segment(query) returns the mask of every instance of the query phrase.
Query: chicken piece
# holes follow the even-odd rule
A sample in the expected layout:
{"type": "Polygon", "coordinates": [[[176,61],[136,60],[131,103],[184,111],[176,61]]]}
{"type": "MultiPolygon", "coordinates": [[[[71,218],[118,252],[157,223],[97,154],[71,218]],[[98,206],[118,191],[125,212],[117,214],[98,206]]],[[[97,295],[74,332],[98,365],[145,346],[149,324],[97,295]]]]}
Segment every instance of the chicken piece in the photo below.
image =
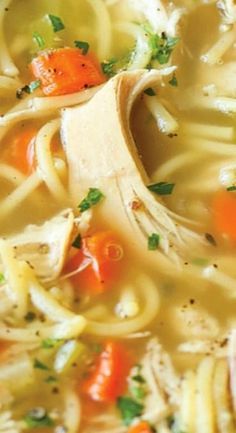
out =
{"type": "Polygon", "coordinates": [[[19,259],[28,262],[34,269],[37,276],[42,280],[46,282],[55,280],[59,275],[64,265],[67,252],[69,247],[74,226],[74,217],[71,210],[65,210],[40,226],[34,225],[28,225],[24,231],[9,238],[8,239],[9,244],[14,248],[16,256],[19,259]]]}
{"type": "Polygon", "coordinates": [[[201,307],[197,305],[193,305],[185,304],[187,305],[180,306],[171,311],[170,324],[172,323],[174,325],[174,329],[178,332],[181,337],[188,339],[194,338],[201,339],[214,339],[219,335],[220,329],[217,319],[212,316],[205,310],[201,307]]]}
{"type": "Polygon", "coordinates": [[[97,187],[104,193],[105,199],[96,207],[96,215],[105,225],[109,225],[127,241],[131,250],[142,255],[142,259],[150,262],[154,258],[156,263],[168,270],[171,263],[177,262],[181,253],[185,254],[188,249],[197,248],[203,241],[203,237],[179,224],[179,217],[164,207],[161,200],[157,200],[147,187],[150,181],[138,154],[130,128],[130,113],[137,98],[147,88],[160,82],[163,74],[171,72],[172,68],[167,70],[155,71],[138,70],[133,72],[124,72],[119,74],[112,79],[94,96],[92,100],[82,106],[64,109],[62,113],[62,138],[68,161],[70,181],[70,190],[75,206],[86,195],[90,187],[97,187]],[[160,237],[159,250],[147,253],[147,247],[148,237],[153,233],[158,233],[160,237]]]}

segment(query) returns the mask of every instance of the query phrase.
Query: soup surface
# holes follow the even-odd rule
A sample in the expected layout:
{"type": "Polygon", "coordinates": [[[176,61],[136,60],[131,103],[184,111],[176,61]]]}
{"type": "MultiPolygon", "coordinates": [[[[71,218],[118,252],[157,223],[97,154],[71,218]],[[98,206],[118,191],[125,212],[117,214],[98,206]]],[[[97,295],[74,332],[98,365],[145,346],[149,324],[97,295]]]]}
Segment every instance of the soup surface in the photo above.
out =
{"type": "Polygon", "coordinates": [[[0,433],[152,433],[236,433],[236,328],[235,315],[236,283],[235,251],[236,235],[236,173],[235,130],[236,99],[236,6],[232,0],[208,1],[177,0],[173,2],[149,0],[0,0],[0,351],[0,433]]]}

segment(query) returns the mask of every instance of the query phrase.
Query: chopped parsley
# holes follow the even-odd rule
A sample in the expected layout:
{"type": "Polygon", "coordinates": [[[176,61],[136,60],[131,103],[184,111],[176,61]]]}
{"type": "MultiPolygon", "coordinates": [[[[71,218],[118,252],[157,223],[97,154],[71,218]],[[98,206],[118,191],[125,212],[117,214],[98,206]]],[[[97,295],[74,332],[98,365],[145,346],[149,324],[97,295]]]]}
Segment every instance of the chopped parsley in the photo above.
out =
{"type": "Polygon", "coordinates": [[[174,87],[177,87],[178,86],[178,82],[175,74],[175,72],[172,77],[169,81],[169,84],[174,87]]]}
{"type": "Polygon", "coordinates": [[[133,51],[129,51],[128,53],[121,57],[117,59],[116,58],[112,58],[101,63],[102,70],[104,74],[108,76],[110,78],[117,74],[117,73],[122,71],[127,70],[133,51]]]}
{"type": "Polygon", "coordinates": [[[130,392],[135,399],[138,400],[143,400],[143,398],[144,398],[146,394],[146,389],[145,391],[144,387],[138,386],[132,386],[129,388],[130,392]]]}
{"type": "Polygon", "coordinates": [[[45,383],[50,383],[48,384],[52,383],[55,383],[57,380],[58,379],[54,376],[49,376],[45,379],[45,383]]]}
{"type": "Polygon", "coordinates": [[[78,234],[72,243],[72,247],[79,249],[81,248],[81,243],[82,241],[81,236],[82,235],[78,234]]]}
{"type": "Polygon", "coordinates": [[[3,284],[5,282],[5,278],[3,273],[0,273],[0,284],[3,284]]]}
{"type": "Polygon", "coordinates": [[[233,192],[231,191],[236,191],[236,185],[232,185],[228,187],[227,186],[227,191],[233,192]]]}
{"type": "Polygon", "coordinates": [[[20,99],[23,97],[24,93],[31,94],[40,87],[41,83],[41,81],[40,80],[36,80],[34,81],[33,81],[27,85],[24,86],[16,91],[16,96],[19,100],[20,99]]]}
{"type": "Polygon", "coordinates": [[[75,47],[81,49],[83,55],[86,55],[88,53],[90,46],[88,42],[76,40],[74,42],[75,47]]]}
{"type": "Polygon", "coordinates": [[[49,338],[42,341],[42,348],[46,349],[50,349],[56,347],[58,344],[60,340],[56,339],[53,339],[49,338]]]}
{"type": "Polygon", "coordinates": [[[160,242],[160,235],[156,233],[152,233],[148,238],[148,250],[152,251],[157,250],[158,247],[160,242]]]}
{"type": "Polygon", "coordinates": [[[141,384],[147,383],[146,382],[142,375],[141,374],[137,374],[137,375],[132,376],[131,380],[132,378],[132,380],[141,384]]]}
{"type": "Polygon", "coordinates": [[[149,87],[151,88],[147,88],[144,92],[146,95],[151,96],[155,96],[156,94],[156,93],[153,88],[149,87]]]}
{"type": "Polygon", "coordinates": [[[121,413],[121,416],[125,425],[129,426],[135,418],[141,416],[143,411],[144,407],[141,403],[135,401],[133,398],[129,397],[119,397],[117,400],[117,406],[121,413]]]}
{"type": "Polygon", "coordinates": [[[50,14],[48,14],[48,17],[52,26],[54,32],[58,32],[64,29],[65,27],[64,23],[63,22],[60,17],[50,14]]]}
{"type": "Polygon", "coordinates": [[[152,60],[156,60],[162,65],[168,63],[169,60],[173,50],[177,44],[179,40],[179,38],[177,37],[173,37],[167,36],[165,32],[162,33],[161,36],[149,32],[149,43],[151,47],[152,51],[152,60]]]}
{"type": "Polygon", "coordinates": [[[31,322],[35,320],[36,318],[36,314],[34,312],[30,311],[24,316],[24,319],[25,321],[30,323],[31,322]]]}
{"type": "Polygon", "coordinates": [[[24,418],[24,420],[29,428],[46,427],[50,427],[54,426],[54,422],[53,420],[47,413],[43,408],[35,408],[28,412],[24,418]]]}
{"type": "Polygon", "coordinates": [[[158,182],[160,183],[152,184],[147,186],[148,189],[156,194],[161,195],[169,195],[172,193],[175,186],[175,184],[174,183],[162,182],[158,182]]]}
{"type": "Polygon", "coordinates": [[[50,370],[48,366],[41,362],[40,360],[36,359],[34,361],[34,367],[35,369],[39,369],[47,371],[50,370]]]}
{"type": "Polygon", "coordinates": [[[45,46],[45,41],[43,37],[41,36],[39,32],[35,31],[33,34],[33,41],[37,44],[40,49],[44,48],[45,46]]]}
{"type": "Polygon", "coordinates": [[[82,200],[78,206],[79,209],[81,213],[89,209],[93,206],[99,203],[104,197],[103,193],[98,189],[96,188],[90,188],[88,193],[86,197],[82,200]]]}

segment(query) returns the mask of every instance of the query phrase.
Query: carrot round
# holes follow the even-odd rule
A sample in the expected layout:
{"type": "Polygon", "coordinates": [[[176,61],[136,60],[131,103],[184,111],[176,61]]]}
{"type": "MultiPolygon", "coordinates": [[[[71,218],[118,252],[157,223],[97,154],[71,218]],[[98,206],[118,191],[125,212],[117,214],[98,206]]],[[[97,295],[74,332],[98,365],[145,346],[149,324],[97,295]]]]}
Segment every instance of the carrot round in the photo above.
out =
{"type": "Polygon", "coordinates": [[[80,290],[85,291],[91,294],[97,294],[102,293],[108,289],[117,281],[121,271],[121,263],[123,255],[123,250],[121,245],[114,233],[111,231],[102,231],[94,234],[83,239],[81,249],[76,252],[69,260],[65,268],[65,272],[69,273],[74,271],[85,264],[89,262],[89,265],[83,270],[71,278],[73,285],[80,290]]]}
{"type": "Polygon", "coordinates": [[[146,421],[142,421],[137,424],[130,427],[128,431],[128,433],[152,433],[153,431],[150,426],[146,421]]]}
{"type": "Polygon", "coordinates": [[[131,367],[131,359],[129,354],[125,348],[121,343],[114,341],[108,341],[105,345],[104,349],[98,357],[94,370],[89,377],[85,381],[83,387],[84,392],[93,400],[96,401],[106,403],[114,402],[126,389],[126,380],[131,367]]]}
{"type": "Polygon", "coordinates": [[[32,127],[28,127],[16,133],[14,137],[10,139],[7,147],[3,153],[2,158],[3,161],[16,168],[23,173],[27,175],[33,170],[34,166],[35,153],[34,150],[35,140],[37,132],[38,132],[36,128],[32,127]]]}
{"type": "Polygon", "coordinates": [[[96,59],[90,54],[83,55],[80,50],[76,48],[61,48],[42,52],[31,61],[30,68],[33,76],[41,81],[41,86],[44,94],[51,96],[61,95],[73,93],[94,86],[98,85],[104,82],[105,78],[96,59]]]}
{"type": "Polygon", "coordinates": [[[235,193],[226,191],[219,191],[215,196],[213,200],[213,220],[215,229],[219,234],[227,236],[231,241],[236,242],[236,197],[235,193]]]}

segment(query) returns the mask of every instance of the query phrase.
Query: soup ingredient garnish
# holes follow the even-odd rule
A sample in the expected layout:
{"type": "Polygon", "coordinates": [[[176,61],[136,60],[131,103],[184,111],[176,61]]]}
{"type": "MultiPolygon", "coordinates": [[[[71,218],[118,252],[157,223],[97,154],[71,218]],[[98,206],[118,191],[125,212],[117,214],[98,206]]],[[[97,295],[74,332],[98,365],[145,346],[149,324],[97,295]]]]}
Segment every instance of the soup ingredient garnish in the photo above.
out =
{"type": "Polygon", "coordinates": [[[49,427],[54,426],[54,422],[52,418],[48,415],[45,409],[40,407],[38,407],[29,411],[24,418],[24,420],[29,428],[44,427],[49,427]]]}
{"type": "Polygon", "coordinates": [[[170,81],[169,79],[169,84],[174,87],[177,87],[178,85],[177,77],[176,77],[175,73],[174,73],[171,79],[170,81]]]}
{"type": "Polygon", "coordinates": [[[75,47],[81,49],[83,55],[86,55],[88,53],[89,49],[89,47],[90,47],[88,42],[76,40],[74,42],[75,47]]]}
{"type": "Polygon", "coordinates": [[[232,186],[227,187],[227,191],[233,192],[231,191],[236,191],[236,185],[232,185],[232,186]]]}
{"type": "Polygon", "coordinates": [[[87,88],[101,84],[105,81],[105,78],[101,71],[98,63],[94,56],[90,54],[83,55],[77,48],[73,48],[65,47],[41,52],[32,61],[30,65],[30,69],[35,78],[41,80],[41,85],[43,93],[48,96],[54,96],[68,94],[80,91],[87,88]]]}
{"type": "Polygon", "coordinates": [[[173,183],[164,182],[161,182],[153,184],[147,186],[149,190],[159,195],[168,195],[172,194],[173,190],[175,186],[175,184],[173,183]]]}
{"type": "Polygon", "coordinates": [[[151,96],[155,96],[156,94],[156,93],[153,88],[149,87],[151,88],[147,88],[144,92],[146,95],[151,96]]]}
{"type": "Polygon", "coordinates": [[[66,27],[65,26],[63,22],[60,17],[50,14],[48,14],[48,17],[52,26],[54,32],[57,32],[62,30],[66,27]]]}
{"type": "Polygon", "coordinates": [[[134,425],[129,428],[128,433],[153,433],[155,430],[152,429],[149,424],[145,421],[142,421],[137,424],[134,425]]]}
{"type": "Polygon", "coordinates": [[[28,127],[24,128],[14,136],[14,138],[9,139],[7,151],[3,153],[2,158],[4,162],[5,162],[27,175],[33,170],[34,164],[34,159],[35,155],[34,150],[35,138],[38,131],[35,127],[28,127]]]}
{"type": "Polygon", "coordinates": [[[82,240],[81,249],[73,256],[69,260],[64,271],[67,273],[73,272],[80,267],[84,269],[70,278],[75,288],[79,290],[84,290],[90,294],[97,294],[102,293],[111,287],[118,279],[119,275],[121,272],[121,262],[123,255],[123,249],[119,241],[114,233],[110,231],[103,231],[92,234],[94,235],[86,237],[82,240]]]}
{"type": "Polygon", "coordinates": [[[235,195],[227,191],[219,191],[215,196],[212,204],[213,220],[214,226],[217,232],[223,235],[228,236],[231,241],[236,241],[236,223],[235,225],[236,217],[236,199],[235,195]]]}
{"type": "Polygon", "coordinates": [[[121,413],[122,418],[125,425],[129,426],[134,419],[141,416],[143,411],[144,407],[143,405],[132,398],[127,396],[123,396],[125,397],[119,397],[117,400],[117,406],[121,413]]]}
{"type": "Polygon", "coordinates": [[[151,48],[152,52],[152,60],[156,60],[162,65],[168,63],[169,60],[173,50],[179,41],[179,37],[173,37],[169,36],[164,32],[159,36],[158,34],[154,33],[153,32],[151,26],[147,24],[145,24],[144,28],[147,35],[149,39],[149,44],[151,48]]]}
{"type": "Polygon", "coordinates": [[[41,84],[40,80],[36,80],[29,83],[29,84],[24,86],[16,91],[16,96],[19,100],[20,99],[22,98],[24,93],[30,94],[32,93],[39,88],[41,84]]]}
{"type": "Polygon", "coordinates": [[[36,44],[37,44],[40,49],[43,49],[45,46],[45,41],[43,37],[39,32],[35,31],[33,34],[33,39],[36,44]]]}
{"type": "Polygon", "coordinates": [[[49,367],[42,362],[36,358],[34,361],[34,368],[37,369],[46,370],[44,371],[50,370],[49,367]]]}
{"type": "Polygon", "coordinates": [[[53,383],[57,382],[58,379],[54,376],[50,376],[52,375],[49,376],[45,379],[45,383],[50,383],[48,384],[53,383]]]}
{"type": "Polygon", "coordinates": [[[36,318],[36,314],[34,312],[31,311],[27,312],[27,313],[24,318],[25,321],[30,323],[31,322],[35,320],[36,318]]]}
{"type": "Polygon", "coordinates": [[[126,349],[121,343],[114,341],[109,341],[104,344],[104,349],[98,357],[93,371],[85,381],[83,388],[85,392],[92,400],[105,403],[109,403],[114,401],[126,390],[126,380],[131,367],[131,359],[130,355],[126,349]]]}
{"type": "Polygon", "coordinates": [[[78,206],[78,207],[81,213],[87,210],[93,206],[99,203],[104,197],[103,193],[97,188],[90,188],[88,193],[87,195],[81,202],[78,206]]]}
{"type": "Polygon", "coordinates": [[[158,247],[160,242],[160,235],[156,233],[152,233],[148,238],[148,250],[152,251],[157,250],[158,247]]]}
{"type": "Polygon", "coordinates": [[[49,339],[44,339],[42,342],[42,348],[47,349],[49,349],[54,348],[60,344],[61,340],[57,339],[47,338],[49,339]]]}
{"type": "Polygon", "coordinates": [[[81,234],[78,234],[74,240],[72,244],[72,247],[79,249],[81,248],[82,241],[81,234]]]}

